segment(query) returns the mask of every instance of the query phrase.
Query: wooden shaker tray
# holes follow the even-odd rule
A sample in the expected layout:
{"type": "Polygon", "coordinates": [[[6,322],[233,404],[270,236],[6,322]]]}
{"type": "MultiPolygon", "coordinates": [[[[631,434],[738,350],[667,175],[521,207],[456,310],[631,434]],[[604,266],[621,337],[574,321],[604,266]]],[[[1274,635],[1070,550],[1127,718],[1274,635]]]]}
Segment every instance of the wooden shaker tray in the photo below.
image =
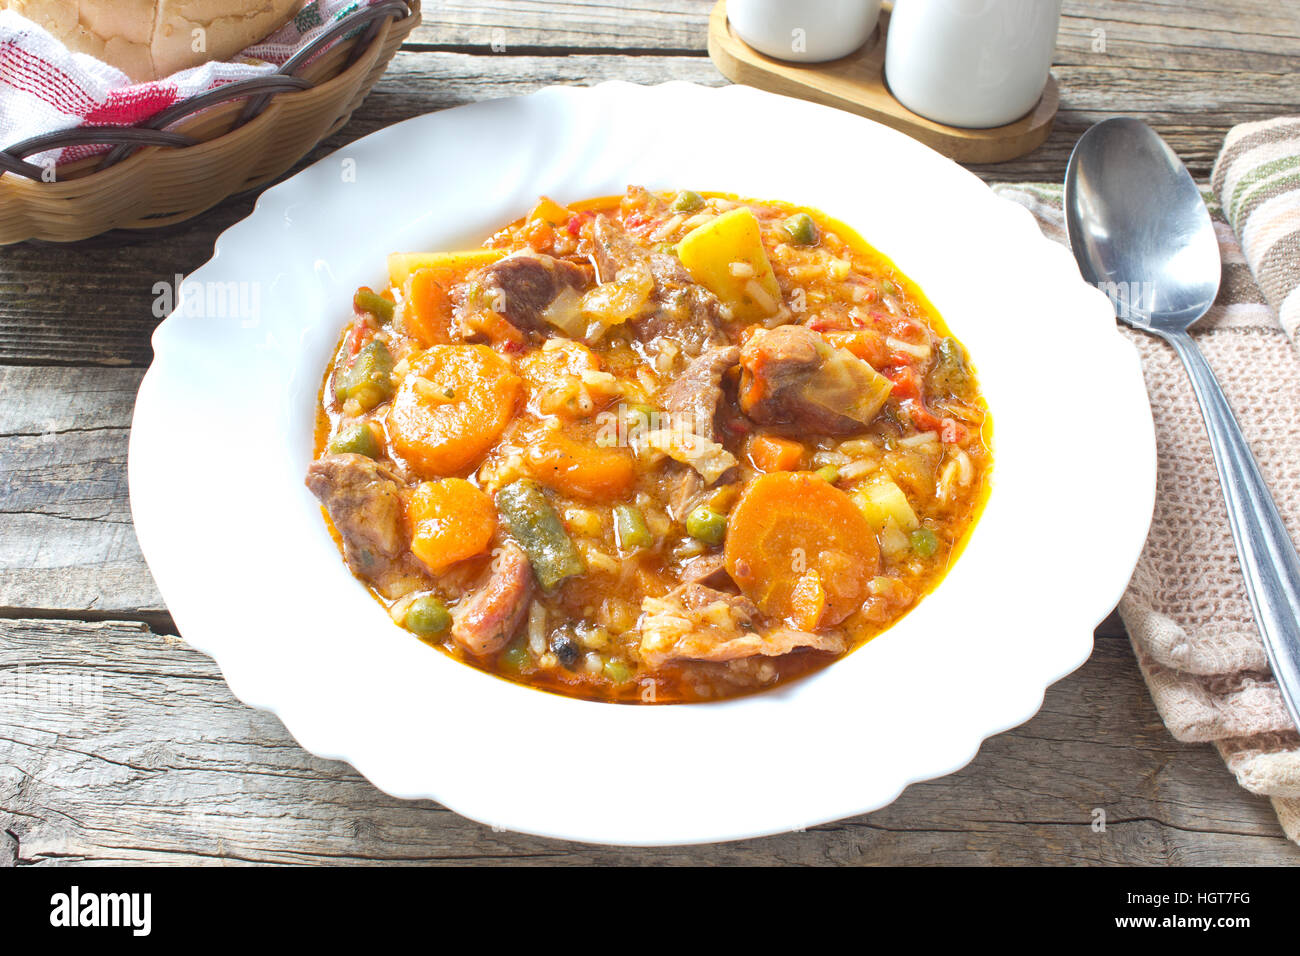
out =
{"type": "Polygon", "coordinates": [[[803,64],[781,61],[765,56],[747,45],[731,28],[726,13],[726,0],[718,0],[710,15],[708,53],[716,66],[730,81],[835,107],[873,119],[915,138],[948,157],[960,163],[996,163],[1022,156],[1039,146],[1048,136],[1060,102],[1056,81],[1050,75],[1041,97],[1032,111],[1012,124],[986,129],[965,129],[934,122],[907,109],[889,93],[883,74],[890,3],[885,4],[874,36],[864,47],[840,59],[822,63],[803,64]]]}

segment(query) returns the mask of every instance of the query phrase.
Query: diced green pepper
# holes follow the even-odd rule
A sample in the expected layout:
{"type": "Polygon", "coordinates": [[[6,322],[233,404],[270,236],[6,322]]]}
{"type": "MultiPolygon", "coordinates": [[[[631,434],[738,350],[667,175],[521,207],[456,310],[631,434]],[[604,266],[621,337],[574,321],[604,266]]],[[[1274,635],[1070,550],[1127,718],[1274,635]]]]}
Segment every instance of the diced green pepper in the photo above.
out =
{"type": "Polygon", "coordinates": [[[339,369],[335,377],[335,394],[341,402],[353,398],[366,411],[391,398],[394,392],[391,376],[394,362],[391,354],[384,342],[373,340],[363,347],[349,364],[339,369]]]}
{"type": "Polygon", "coordinates": [[[498,663],[502,669],[512,673],[519,673],[526,667],[529,661],[529,655],[527,649],[519,643],[510,647],[501,653],[498,663]]]}
{"type": "Polygon", "coordinates": [[[916,555],[923,558],[928,558],[934,555],[938,548],[938,540],[934,532],[926,528],[919,528],[911,533],[910,538],[911,548],[916,555]]]}
{"type": "Polygon", "coordinates": [[[899,291],[896,285],[890,279],[882,279],[879,283],[880,292],[885,295],[897,295],[899,291]]]}
{"type": "Polygon", "coordinates": [[[685,190],[678,193],[671,207],[672,211],[684,213],[698,211],[704,204],[704,199],[699,193],[689,190],[685,190]]]}
{"type": "Polygon", "coordinates": [[[603,670],[604,676],[613,682],[619,684],[624,683],[630,679],[632,672],[628,665],[620,659],[612,658],[604,664],[603,670]]]}
{"type": "Polygon", "coordinates": [[[352,453],[376,459],[380,453],[380,447],[373,430],[363,421],[345,427],[330,441],[327,449],[329,454],[339,454],[352,453]]]}
{"type": "Polygon", "coordinates": [[[928,376],[931,389],[941,394],[945,393],[960,399],[968,397],[971,389],[971,374],[964,349],[954,338],[948,337],[941,340],[936,347],[936,361],[928,376]]]}
{"type": "Polygon", "coordinates": [[[839,478],[839,468],[834,465],[827,465],[816,470],[815,474],[830,484],[835,484],[839,478]]]}
{"type": "Polygon", "coordinates": [[[538,484],[530,479],[519,479],[499,490],[496,496],[497,507],[509,530],[526,552],[538,581],[545,590],[551,590],[568,578],[584,573],[587,567],[566,532],[559,516],[538,484]]]}
{"type": "Polygon", "coordinates": [[[690,536],[706,544],[713,546],[720,545],[725,538],[727,525],[727,517],[702,504],[688,515],[685,523],[687,532],[690,536]]]}
{"type": "Polygon", "coordinates": [[[781,227],[794,243],[802,245],[816,245],[819,241],[819,230],[810,215],[806,213],[796,213],[783,221],[781,227]]]}
{"type": "Polygon", "coordinates": [[[428,635],[437,634],[447,630],[451,623],[451,615],[441,600],[432,596],[422,596],[411,602],[402,621],[407,629],[419,635],[428,635]]]}
{"type": "Polygon", "coordinates": [[[643,514],[639,508],[629,505],[619,505],[614,508],[615,530],[619,547],[627,550],[650,547],[653,543],[654,539],[646,524],[643,514]]]}
{"type": "Polygon", "coordinates": [[[366,287],[361,287],[354,296],[354,308],[360,312],[368,312],[372,314],[382,323],[386,323],[392,319],[394,312],[394,303],[388,299],[366,287]]]}

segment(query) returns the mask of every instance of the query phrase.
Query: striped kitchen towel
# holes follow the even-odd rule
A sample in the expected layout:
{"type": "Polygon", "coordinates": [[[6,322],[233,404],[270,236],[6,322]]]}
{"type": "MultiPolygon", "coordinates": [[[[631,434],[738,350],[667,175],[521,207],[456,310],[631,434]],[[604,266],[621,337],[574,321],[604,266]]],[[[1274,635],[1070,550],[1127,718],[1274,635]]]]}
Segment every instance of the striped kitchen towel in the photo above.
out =
{"type": "Polygon", "coordinates": [[[1228,134],[1213,171],[1211,183],[1228,221],[1232,225],[1260,288],[1280,318],[1281,325],[1298,345],[1300,332],[1300,115],[1244,124],[1234,127],[1228,134]]]}
{"type": "MultiPolygon", "coordinates": [[[[1120,326],[1140,354],[1156,431],[1158,457],[1157,498],[1149,538],[1118,609],[1160,716],[1174,737],[1185,742],[1213,742],[1240,784],[1250,792],[1269,797],[1287,836],[1300,843],[1300,737],[1292,726],[1272,675],[1248,604],[1201,415],[1183,368],[1171,348],[1157,338],[1120,326]]],[[[1265,292],[1260,262],[1269,263],[1275,277],[1291,274],[1291,282],[1276,277],[1269,290],[1288,289],[1277,302],[1294,301],[1296,256],[1268,256],[1276,242],[1261,242],[1259,236],[1296,237],[1300,216],[1271,213],[1268,200],[1247,185],[1237,191],[1237,220],[1253,230],[1240,241],[1225,213],[1234,189],[1249,177],[1232,166],[1223,208],[1212,192],[1204,193],[1219,241],[1223,272],[1218,300],[1192,333],[1217,375],[1233,407],[1294,538],[1300,542],[1300,404],[1300,356],[1271,305],[1278,291],[1265,292]]],[[[995,185],[997,193],[1030,209],[1047,237],[1067,245],[1060,186],[1055,184],[995,185]]],[[[1250,180],[1271,195],[1275,183],[1266,172],[1250,180]]],[[[1290,190],[1299,190],[1293,160],[1290,190]]],[[[1236,153],[1244,161],[1249,149],[1236,153]]]]}

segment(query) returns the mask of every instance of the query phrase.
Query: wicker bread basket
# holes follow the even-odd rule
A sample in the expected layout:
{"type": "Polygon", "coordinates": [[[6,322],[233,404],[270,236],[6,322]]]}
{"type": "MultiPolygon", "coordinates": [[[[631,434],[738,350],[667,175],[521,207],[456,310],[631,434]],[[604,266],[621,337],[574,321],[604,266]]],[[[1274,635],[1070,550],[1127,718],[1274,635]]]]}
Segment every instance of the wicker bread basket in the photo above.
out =
{"type": "Polygon", "coordinates": [[[0,153],[0,245],[28,240],[77,241],[116,228],[143,229],[170,225],[194,216],[235,193],[263,184],[283,174],[322,140],[343,126],[376,82],[403,41],[420,20],[420,0],[393,0],[357,11],[271,76],[229,85],[181,104],[133,128],[84,128],[38,137],[0,153]],[[56,182],[42,181],[40,168],[26,162],[27,156],[74,143],[107,143],[114,146],[108,153],[58,167],[56,182]],[[344,37],[313,61],[310,55],[340,36],[344,37]]]}

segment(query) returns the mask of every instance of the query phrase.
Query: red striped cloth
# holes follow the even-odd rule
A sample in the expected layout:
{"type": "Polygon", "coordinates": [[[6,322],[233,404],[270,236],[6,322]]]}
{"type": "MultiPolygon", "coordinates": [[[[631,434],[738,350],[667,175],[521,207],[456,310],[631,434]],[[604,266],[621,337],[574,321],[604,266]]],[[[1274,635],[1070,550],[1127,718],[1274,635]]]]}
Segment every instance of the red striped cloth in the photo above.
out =
{"type": "MultiPolygon", "coordinates": [[[[133,84],[124,73],[86,54],[72,52],[40,26],[10,10],[0,11],[0,147],[6,147],[38,135],[85,126],[132,126],[185,99],[234,82],[272,73],[296,52],[341,18],[381,0],[312,0],[280,29],[230,60],[204,64],[152,82],[133,84]]],[[[69,162],[103,151],[105,147],[81,146],[28,157],[36,165],[69,162]]]]}

